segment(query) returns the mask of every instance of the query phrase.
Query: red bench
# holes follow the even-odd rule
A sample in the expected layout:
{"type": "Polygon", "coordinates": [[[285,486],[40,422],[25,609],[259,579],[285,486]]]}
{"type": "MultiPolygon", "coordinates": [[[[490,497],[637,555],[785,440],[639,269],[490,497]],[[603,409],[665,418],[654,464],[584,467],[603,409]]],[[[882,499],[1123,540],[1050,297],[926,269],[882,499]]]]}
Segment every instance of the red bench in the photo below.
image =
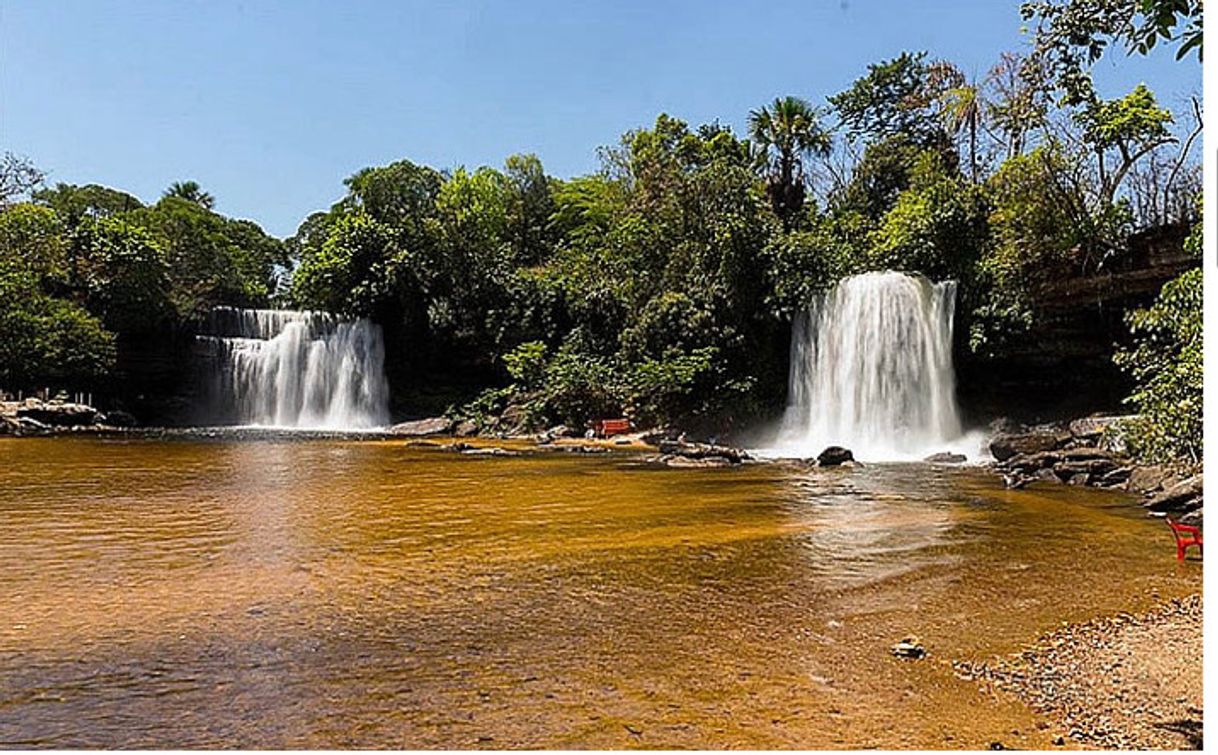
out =
{"type": "Polygon", "coordinates": [[[604,437],[608,437],[629,432],[631,428],[631,424],[629,420],[624,418],[618,419],[606,419],[597,421],[594,428],[597,435],[604,437]]]}
{"type": "Polygon", "coordinates": [[[1199,553],[1203,553],[1202,533],[1199,527],[1180,524],[1168,516],[1165,520],[1171,529],[1177,546],[1177,559],[1181,561],[1185,559],[1186,551],[1189,546],[1197,546],[1199,553]]]}

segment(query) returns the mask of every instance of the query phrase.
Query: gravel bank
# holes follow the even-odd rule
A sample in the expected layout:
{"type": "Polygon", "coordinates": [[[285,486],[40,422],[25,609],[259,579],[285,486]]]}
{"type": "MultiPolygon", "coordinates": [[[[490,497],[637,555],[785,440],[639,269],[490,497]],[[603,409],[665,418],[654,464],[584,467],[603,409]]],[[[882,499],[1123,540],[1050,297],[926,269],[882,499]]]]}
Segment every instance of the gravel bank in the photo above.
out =
{"type": "Polygon", "coordinates": [[[1201,594],[1166,603],[1139,617],[1127,614],[1061,627],[1021,653],[988,662],[957,661],[952,664],[960,677],[974,680],[988,688],[1017,695],[1061,729],[1056,744],[1121,749],[1198,749],[1202,747],[1203,607],[1201,594]]]}

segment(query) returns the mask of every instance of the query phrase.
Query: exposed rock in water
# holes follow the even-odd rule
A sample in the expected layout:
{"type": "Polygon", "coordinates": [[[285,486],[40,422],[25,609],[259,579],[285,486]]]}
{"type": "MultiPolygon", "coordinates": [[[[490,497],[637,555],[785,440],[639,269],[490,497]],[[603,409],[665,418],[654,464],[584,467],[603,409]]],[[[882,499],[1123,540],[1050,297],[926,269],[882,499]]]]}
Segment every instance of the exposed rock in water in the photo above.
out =
{"type": "Polygon", "coordinates": [[[817,457],[817,461],[818,465],[824,467],[841,465],[847,462],[853,462],[854,458],[851,450],[838,446],[829,446],[822,451],[817,457]]]}
{"type": "Polygon", "coordinates": [[[655,460],[672,468],[718,468],[729,467],[739,463],[722,456],[708,456],[695,458],[673,455],[662,455],[655,460]]]}
{"type": "Polygon", "coordinates": [[[733,447],[710,444],[663,440],[657,444],[662,456],[682,457],[688,459],[702,459],[716,457],[725,459],[732,464],[738,464],[752,458],[745,450],[733,447]]]}
{"type": "Polygon", "coordinates": [[[950,452],[941,452],[930,455],[924,459],[925,462],[937,464],[960,464],[967,461],[967,456],[950,452]]]}
{"type": "Polygon", "coordinates": [[[1002,462],[1018,455],[1028,455],[1063,448],[1074,437],[1068,432],[1057,429],[1041,429],[1018,433],[1000,433],[991,440],[990,450],[996,460],[1002,462]]]}
{"type": "Polygon", "coordinates": [[[464,420],[456,425],[453,429],[453,434],[459,437],[468,437],[477,434],[478,430],[477,424],[469,420],[464,420]]]}
{"type": "Polygon", "coordinates": [[[462,455],[479,456],[508,457],[513,457],[523,455],[518,451],[496,447],[477,447],[473,448],[466,448],[461,451],[462,455]]]}
{"type": "Polygon", "coordinates": [[[1152,512],[1165,513],[1180,513],[1192,511],[1202,506],[1203,486],[1203,475],[1198,474],[1174,485],[1154,496],[1143,505],[1152,512]]]}
{"type": "Polygon", "coordinates": [[[445,434],[453,428],[452,421],[444,417],[434,417],[425,419],[398,423],[389,428],[389,433],[396,436],[418,437],[445,434]]]}
{"type": "Polygon", "coordinates": [[[1175,485],[1179,480],[1177,473],[1169,467],[1164,465],[1142,465],[1134,468],[1128,477],[1127,489],[1131,491],[1145,494],[1175,485]]]}

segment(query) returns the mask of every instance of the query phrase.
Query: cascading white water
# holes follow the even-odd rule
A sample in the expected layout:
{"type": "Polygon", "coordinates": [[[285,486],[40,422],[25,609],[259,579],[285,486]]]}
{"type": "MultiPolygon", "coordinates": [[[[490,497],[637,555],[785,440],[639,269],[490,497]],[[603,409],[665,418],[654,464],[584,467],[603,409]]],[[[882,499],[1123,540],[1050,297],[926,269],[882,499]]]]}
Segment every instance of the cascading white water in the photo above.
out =
{"type": "Polygon", "coordinates": [[[961,424],[955,398],[952,344],[956,285],[951,281],[935,284],[925,278],[894,272],[872,272],[843,280],[796,319],[792,340],[788,407],[774,452],[786,455],[812,456],[831,444],[848,447],[861,460],[894,460],[915,458],[956,446],[961,437],[961,424]]]}
{"type": "Polygon", "coordinates": [[[388,386],[384,373],[384,347],[381,328],[367,319],[344,321],[324,312],[224,308],[213,309],[208,318],[209,335],[198,336],[211,345],[217,369],[216,398],[221,405],[220,412],[239,424],[280,427],[342,429],[364,429],[388,424],[388,386]]]}

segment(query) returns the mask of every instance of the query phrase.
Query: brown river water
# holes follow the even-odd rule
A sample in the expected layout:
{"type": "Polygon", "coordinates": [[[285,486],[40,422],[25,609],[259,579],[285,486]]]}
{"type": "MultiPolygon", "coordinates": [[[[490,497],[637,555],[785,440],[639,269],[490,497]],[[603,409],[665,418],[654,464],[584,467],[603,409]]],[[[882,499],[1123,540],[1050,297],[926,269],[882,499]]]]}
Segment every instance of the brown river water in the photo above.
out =
{"type": "Polygon", "coordinates": [[[1020,703],[988,695],[953,675],[949,660],[1009,653],[1063,622],[1144,607],[1200,588],[1200,564],[1177,565],[1165,526],[1147,519],[1127,495],[1058,486],[1007,492],[989,471],[913,464],[826,471],[762,464],[736,469],[673,470],[649,467],[638,456],[541,453],[515,458],[477,458],[383,440],[111,440],[82,438],[0,440],[0,747],[478,748],[769,747],[1048,747],[1055,732],[1020,703]],[[908,633],[920,636],[930,655],[922,661],[897,660],[887,649],[908,633]]]}

